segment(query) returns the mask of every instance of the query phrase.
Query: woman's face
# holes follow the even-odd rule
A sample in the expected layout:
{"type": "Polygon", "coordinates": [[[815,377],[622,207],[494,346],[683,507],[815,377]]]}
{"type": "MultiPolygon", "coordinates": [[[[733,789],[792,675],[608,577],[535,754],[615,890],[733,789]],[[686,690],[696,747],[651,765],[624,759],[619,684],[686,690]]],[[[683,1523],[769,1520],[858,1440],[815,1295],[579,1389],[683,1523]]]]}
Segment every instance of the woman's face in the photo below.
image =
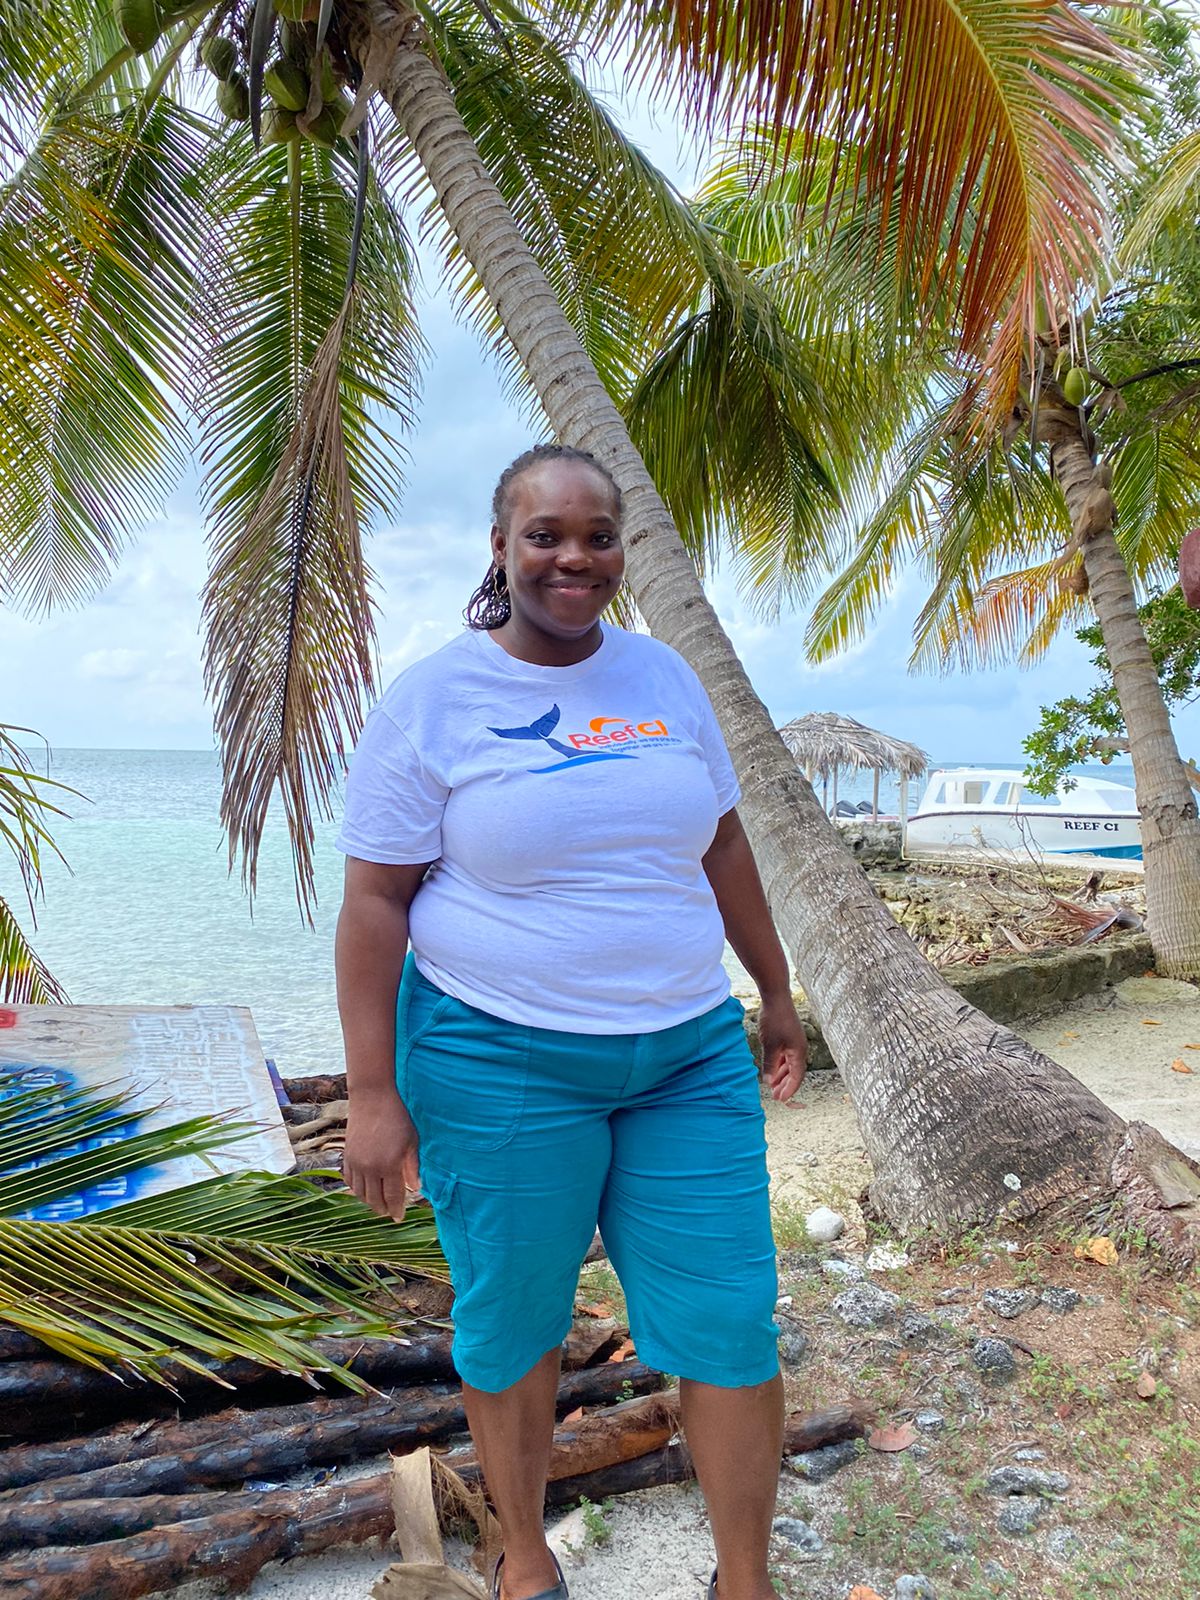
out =
{"type": "Polygon", "coordinates": [[[586,463],[562,459],[547,461],[523,472],[509,487],[507,528],[492,527],[492,550],[495,563],[505,571],[514,618],[556,639],[572,639],[587,634],[616,593],[625,567],[613,489],[602,474],[586,463]]]}

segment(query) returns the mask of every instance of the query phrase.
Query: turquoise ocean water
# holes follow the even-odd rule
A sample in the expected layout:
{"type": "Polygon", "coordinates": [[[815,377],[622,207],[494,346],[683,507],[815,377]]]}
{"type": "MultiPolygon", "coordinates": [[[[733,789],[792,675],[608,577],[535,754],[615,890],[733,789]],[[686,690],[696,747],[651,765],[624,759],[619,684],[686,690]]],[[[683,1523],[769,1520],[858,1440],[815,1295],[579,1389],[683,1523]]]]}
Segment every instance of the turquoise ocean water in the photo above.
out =
{"type": "MultiPolygon", "coordinates": [[[[222,1003],[251,1007],[265,1051],[286,1075],[342,1069],[332,969],[332,941],[340,894],[342,859],[333,846],[336,823],[319,824],[316,846],[318,905],[313,929],[300,918],[294,894],[286,828],[280,819],[269,824],[259,869],[259,890],[252,907],[236,873],[231,878],[219,822],[220,773],[216,753],[188,751],[55,750],[50,773],[86,798],[64,800],[71,814],[54,828],[71,870],[54,861],[47,866],[45,900],[39,903],[35,945],[76,1003],[137,1004],[222,1003]]],[[[14,906],[23,906],[19,880],[8,856],[0,850],[0,891],[14,906]]],[[[840,785],[839,795],[853,800],[870,797],[870,778],[840,785]]],[[[895,784],[882,784],[881,808],[894,811],[898,802],[895,784]]],[[[1130,770],[1113,767],[1102,774],[1119,782],[1132,782],[1130,770]]],[[[913,806],[920,784],[909,788],[913,806]]]]}

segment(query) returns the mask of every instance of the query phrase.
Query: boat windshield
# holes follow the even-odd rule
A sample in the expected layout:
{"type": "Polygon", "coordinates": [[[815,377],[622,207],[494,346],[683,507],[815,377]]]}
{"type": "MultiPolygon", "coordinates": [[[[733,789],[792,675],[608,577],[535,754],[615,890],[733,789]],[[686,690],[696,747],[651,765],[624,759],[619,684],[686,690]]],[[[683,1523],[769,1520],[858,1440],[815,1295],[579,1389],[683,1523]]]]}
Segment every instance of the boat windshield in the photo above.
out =
{"type": "Polygon", "coordinates": [[[1059,807],[1063,804],[1061,796],[1057,793],[1046,796],[1035,793],[1026,786],[1015,785],[1014,790],[1014,798],[1013,803],[1025,807],[1059,807]]]}

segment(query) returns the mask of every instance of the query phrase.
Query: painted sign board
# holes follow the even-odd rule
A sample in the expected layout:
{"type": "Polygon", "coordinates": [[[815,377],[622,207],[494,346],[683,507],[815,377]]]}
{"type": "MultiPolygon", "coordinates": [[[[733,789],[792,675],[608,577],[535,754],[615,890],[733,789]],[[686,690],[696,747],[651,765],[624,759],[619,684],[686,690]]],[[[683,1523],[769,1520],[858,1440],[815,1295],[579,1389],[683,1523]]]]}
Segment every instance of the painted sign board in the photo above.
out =
{"type": "MultiPolygon", "coordinates": [[[[163,1006],[14,1005],[0,1007],[0,1102],[25,1089],[51,1084],[129,1090],[146,1114],[124,1132],[129,1133],[165,1126],[199,1114],[226,1113],[258,1125],[257,1133],[204,1156],[189,1157],[112,1179],[28,1214],[44,1220],[68,1220],[101,1212],[124,1201],[172,1189],[221,1172],[251,1169],[285,1174],[295,1163],[251,1013],[247,1008],[217,1005],[163,1006]]],[[[90,1148],[86,1139],[71,1150],[90,1148]]]]}

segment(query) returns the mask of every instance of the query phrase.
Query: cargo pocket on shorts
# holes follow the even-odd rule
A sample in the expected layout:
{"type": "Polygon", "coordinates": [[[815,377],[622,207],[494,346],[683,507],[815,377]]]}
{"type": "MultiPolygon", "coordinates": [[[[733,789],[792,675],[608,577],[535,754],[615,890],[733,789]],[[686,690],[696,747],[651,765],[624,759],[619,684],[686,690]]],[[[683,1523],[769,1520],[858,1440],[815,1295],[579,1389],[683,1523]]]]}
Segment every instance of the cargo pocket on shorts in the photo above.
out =
{"type": "Polygon", "coordinates": [[[459,1180],[454,1174],[442,1172],[421,1161],[421,1185],[433,1208],[439,1240],[449,1268],[452,1285],[457,1296],[464,1294],[471,1286],[473,1275],[469,1236],[464,1215],[459,1180]]]}

